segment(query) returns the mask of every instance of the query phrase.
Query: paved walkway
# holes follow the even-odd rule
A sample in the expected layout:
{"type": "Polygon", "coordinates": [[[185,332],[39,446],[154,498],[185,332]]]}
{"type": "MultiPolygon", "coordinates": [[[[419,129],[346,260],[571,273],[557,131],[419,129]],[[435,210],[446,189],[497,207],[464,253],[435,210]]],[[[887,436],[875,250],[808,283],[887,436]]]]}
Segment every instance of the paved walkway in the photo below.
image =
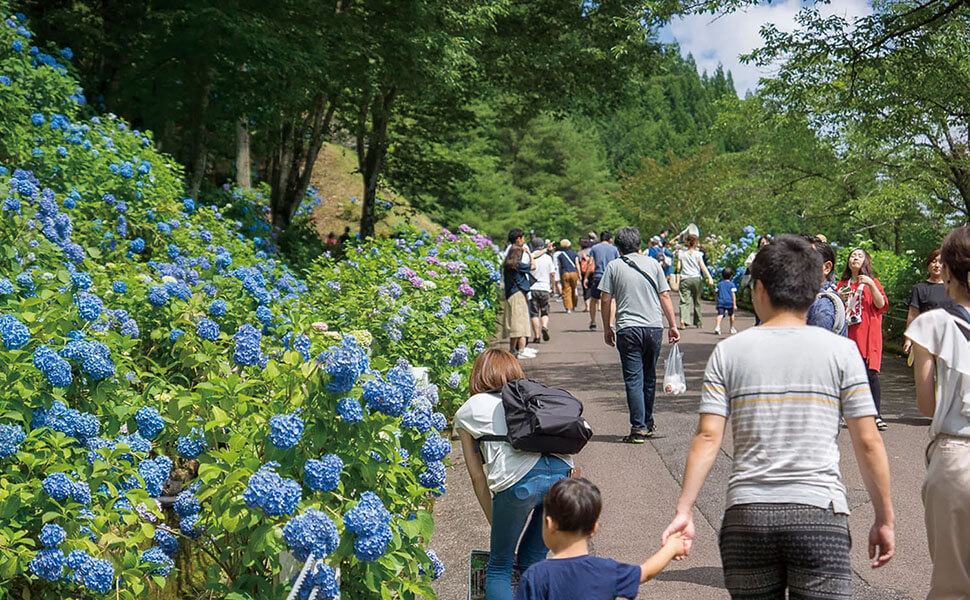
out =
{"type": "MultiPolygon", "coordinates": [[[[706,361],[718,339],[711,331],[715,315],[712,304],[704,305],[705,329],[688,329],[681,340],[688,380],[688,394],[676,397],[658,394],[656,409],[658,436],[645,445],[627,445],[618,441],[630,428],[617,352],[603,343],[602,329],[588,331],[588,314],[563,314],[561,305],[553,304],[552,341],[539,345],[539,357],[523,362],[527,376],[570,390],[585,403],[585,413],[596,435],[576,459],[584,474],[603,491],[604,508],[594,546],[596,554],[639,564],[659,547],[660,534],[671,518],[679,492],[690,438],[696,425],[700,382],[706,361]]],[[[897,516],[897,555],[887,566],[875,571],[869,568],[865,548],[873,513],[846,434],[841,435],[842,470],[852,509],[853,567],[856,574],[856,599],[890,600],[924,598],[928,588],[929,570],[920,493],[928,421],[916,413],[911,377],[903,361],[888,358],[884,362],[884,416],[891,426],[885,434],[892,469],[894,502],[897,516]]],[[[717,540],[733,446],[729,436],[702,492],[695,515],[697,538],[690,559],[674,564],[654,581],[642,586],[639,598],[656,599],[688,598],[698,600],[730,598],[723,586],[717,540]]],[[[472,549],[488,549],[488,525],[475,500],[457,442],[448,475],[447,494],[435,504],[436,529],[433,544],[448,569],[436,585],[441,600],[460,600],[467,597],[468,557],[472,549]]],[[[738,329],[753,327],[753,317],[741,314],[738,329]]],[[[663,359],[657,371],[663,373],[663,359]]]]}

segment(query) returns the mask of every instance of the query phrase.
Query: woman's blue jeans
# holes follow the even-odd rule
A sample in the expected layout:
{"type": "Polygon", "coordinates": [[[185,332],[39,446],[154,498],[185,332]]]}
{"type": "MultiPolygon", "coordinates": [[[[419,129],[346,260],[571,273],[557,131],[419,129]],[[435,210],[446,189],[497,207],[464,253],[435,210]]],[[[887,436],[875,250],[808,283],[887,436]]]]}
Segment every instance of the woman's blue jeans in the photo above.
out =
{"type": "Polygon", "coordinates": [[[490,541],[490,555],[486,573],[486,600],[512,600],[511,581],[518,543],[518,568],[523,572],[531,565],[545,559],[548,551],[542,537],[542,504],[545,493],[556,481],[568,475],[570,468],[566,462],[554,456],[543,456],[535,466],[521,479],[511,487],[494,495],[493,502],[490,541]]]}

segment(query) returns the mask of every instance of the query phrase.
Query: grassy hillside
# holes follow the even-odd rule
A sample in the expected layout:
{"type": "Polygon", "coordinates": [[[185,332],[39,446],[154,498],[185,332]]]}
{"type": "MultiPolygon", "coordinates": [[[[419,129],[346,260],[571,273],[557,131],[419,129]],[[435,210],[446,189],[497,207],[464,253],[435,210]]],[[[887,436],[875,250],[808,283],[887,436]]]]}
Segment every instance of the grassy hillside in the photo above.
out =
{"type": "MultiPolygon", "coordinates": [[[[339,145],[327,143],[322,148],[310,183],[318,189],[322,203],[314,209],[313,219],[318,231],[323,238],[331,231],[338,235],[349,225],[352,232],[358,231],[361,214],[360,200],[363,196],[363,184],[357,169],[357,160],[353,151],[339,145]]],[[[410,223],[419,230],[437,231],[441,228],[424,214],[411,207],[406,199],[387,189],[382,189],[378,195],[379,200],[377,210],[379,218],[376,228],[377,235],[385,235],[391,232],[394,226],[403,223],[410,223]]]]}

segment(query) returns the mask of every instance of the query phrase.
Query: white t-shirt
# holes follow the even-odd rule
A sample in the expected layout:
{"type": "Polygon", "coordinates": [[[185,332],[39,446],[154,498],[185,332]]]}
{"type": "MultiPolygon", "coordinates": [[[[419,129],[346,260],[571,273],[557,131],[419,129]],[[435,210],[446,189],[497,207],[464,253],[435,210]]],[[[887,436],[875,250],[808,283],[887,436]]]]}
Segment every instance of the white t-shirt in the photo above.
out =
{"type": "Polygon", "coordinates": [[[911,324],[904,334],[914,343],[926,348],[936,359],[935,386],[936,405],[929,436],[934,437],[940,433],[965,437],[970,437],[970,346],[962,334],[955,318],[943,309],[935,309],[919,315],[911,324]]]}
{"type": "MultiPolygon", "coordinates": [[[[515,449],[506,441],[484,441],[480,445],[490,491],[495,494],[509,488],[525,476],[538,462],[542,455],[537,453],[523,452],[515,449]]],[[[460,407],[455,416],[455,430],[463,429],[476,439],[486,435],[494,435],[503,436],[508,434],[504,410],[501,398],[492,394],[482,393],[471,397],[460,407]]],[[[556,455],[572,467],[573,461],[569,455],[556,455]]]]}
{"type": "Polygon", "coordinates": [[[681,250],[678,256],[680,263],[680,273],[683,278],[690,278],[701,277],[702,273],[701,268],[703,261],[703,255],[697,250],[681,250]]]}
{"type": "Polygon", "coordinates": [[[531,287],[531,291],[537,291],[552,292],[550,281],[550,277],[555,273],[556,267],[552,257],[547,253],[535,259],[535,268],[532,273],[537,280],[531,287]]]}

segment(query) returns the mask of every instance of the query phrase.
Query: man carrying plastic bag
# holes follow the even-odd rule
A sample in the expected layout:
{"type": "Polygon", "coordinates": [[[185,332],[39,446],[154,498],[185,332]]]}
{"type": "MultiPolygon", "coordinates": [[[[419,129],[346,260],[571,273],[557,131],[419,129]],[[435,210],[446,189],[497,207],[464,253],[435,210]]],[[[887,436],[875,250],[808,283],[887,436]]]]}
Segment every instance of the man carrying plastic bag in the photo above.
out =
{"type": "Polygon", "coordinates": [[[653,409],[656,386],[656,365],[661,349],[664,316],[669,326],[668,339],[673,344],[680,340],[670,297],[670,289],[661,266],[655,259],[639,253],[641,240],[638,229],[627,227],[617,232],[614,240],[622,257],[608,264],[599,285],[602,295],[601,300],[605,342],[619,351],[630,414],[631,431],[622,441],[629,443],[643,443],[655,434],[653,409]],[[616,332],[609,326],[613,319],[613,299],[616,303],[616,332]]]}

